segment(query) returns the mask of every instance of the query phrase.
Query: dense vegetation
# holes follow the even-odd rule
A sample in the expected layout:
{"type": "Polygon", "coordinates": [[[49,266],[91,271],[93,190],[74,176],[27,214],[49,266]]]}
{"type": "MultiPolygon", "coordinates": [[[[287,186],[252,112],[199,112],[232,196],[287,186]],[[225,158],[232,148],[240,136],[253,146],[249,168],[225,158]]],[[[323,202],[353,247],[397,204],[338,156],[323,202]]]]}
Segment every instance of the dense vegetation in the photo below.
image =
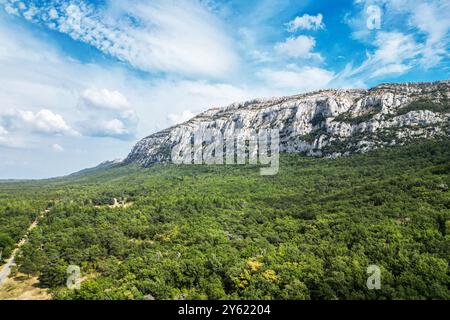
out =
{"type": "Polygon", "coordinates": [[[450,217],[450,141],[446,140],[375,151],[369,154],[334,159],[317,159],[294,155],[282,155],[279,175],[260,177],[258,168],[250,166],[189,166],[159,165],[146,169],[131,166],[115,167],[55,180],[0,184],[0,231],[10,247],[8,238],[15,240],[38,212],[47,206],[51,208],[33,232],[18,259],[22,272],[39,276],[42,285],[51,288],[56,299],[141,299],[150,294],[157,299],[220,299],[225,298],[250,299],[449,299],[450,217]],[[83,278],[81,289],[72,291],[65,288],[67,267],[71,264],[81,266],[83,278]],[[368,290],[366,286],[366,268],[373,263],[382,269],[381,290],[368,290]],[[110,206],[114,198],[125,199],[128,206],[110,206]]]}
{"type": "Polygon", "coordinates": [[[31,202],[23,201],[1,194],[0,195],[0,265],[10,256],[16,244],[23,236],[29,226],[36,217],[37,213],[38,202],[31,202]]]}

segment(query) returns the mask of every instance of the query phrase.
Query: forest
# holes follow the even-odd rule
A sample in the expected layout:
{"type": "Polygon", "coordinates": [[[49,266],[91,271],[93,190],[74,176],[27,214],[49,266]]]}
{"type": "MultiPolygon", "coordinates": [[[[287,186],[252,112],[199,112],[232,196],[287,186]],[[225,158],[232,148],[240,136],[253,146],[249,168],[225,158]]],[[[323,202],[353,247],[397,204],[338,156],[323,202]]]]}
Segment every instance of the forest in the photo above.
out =
{"type": "Polygon", "coordinates": [[[4,181],[0,183],[0,249],[6,259],[31,222],[44,210],[49,209],[29,236],[29,240],[22,248],[17,258],[20,272],[39,278],[40,286],[49,288],[54,299],[157,299],[450,299],[450,140],[446,139],[376,150],[369,153],[334,159],[308,157],[297,154],[281,154],[279,174],[272,176],[260,176],[258,166],[155,165],[149,168],[118,165],[56,179],[37,181],[4,181]],[[381,270],[381,289],[369,290],[366,285],[368,265],[378,265],[381,270]],[[80,289],[67,289],[68,265],[80,266],[82,281],[80,289]]]}

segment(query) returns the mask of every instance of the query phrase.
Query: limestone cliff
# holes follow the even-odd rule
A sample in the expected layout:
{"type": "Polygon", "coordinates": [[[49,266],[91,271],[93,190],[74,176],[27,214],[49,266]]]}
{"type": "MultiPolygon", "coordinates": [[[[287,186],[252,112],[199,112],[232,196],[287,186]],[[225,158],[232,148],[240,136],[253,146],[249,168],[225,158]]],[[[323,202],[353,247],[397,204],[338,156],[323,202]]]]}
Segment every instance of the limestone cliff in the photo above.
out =
{"type": "Polygon", "coordinates": [[[208,129],[220,129],[224,135],[240,130],[280,129],[280,152],[297,152],[313,156],[337,156],[366,151],[388,145],[402,144],[419,139],[450,135],[450,80],[425,83],[382,84],[369,90],[358,89],[346,90],[325,90],[286,97],[266,99],[257,99],[220,108],[214,108],[202,113],[188,121],[151,135],[139,141],[124,161],[126,163],[136,163],[146,166],[160,162],[171,162],[171,148],[179,143],[189,145],[193,131],[208,129]]]}

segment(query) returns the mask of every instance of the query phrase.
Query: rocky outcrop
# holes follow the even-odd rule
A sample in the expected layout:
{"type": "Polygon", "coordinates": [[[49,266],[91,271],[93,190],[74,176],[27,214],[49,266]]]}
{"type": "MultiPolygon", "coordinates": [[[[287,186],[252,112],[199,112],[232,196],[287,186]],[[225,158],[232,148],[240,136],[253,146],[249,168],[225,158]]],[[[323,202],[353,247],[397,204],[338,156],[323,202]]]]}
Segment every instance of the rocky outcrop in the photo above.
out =
{"type": "Polygon", "coordinates": [[[236,103],[224,108],[215,108],[202,113],[188,121],[149,136],[139,141],[125,160],[124,163],[136,163],[146,166],[160,162],[171,162],[171,149],[178,144],[190,145],[192,132],[213,129],[219,130],[225,135],[238,131],[243,132],[254,129],[280,129],[280,152],[297,152],[313,156],[329,156],[334,157],[359,152],[364,152],[384,146],[402,144],[415,140],[449,135],[450,99],[450,80],[436,82],[419,83],[382,84],[369,90],[356,89],[352,90],[326,90],[286,97],[253,100],[242,103],[236,103]]]}

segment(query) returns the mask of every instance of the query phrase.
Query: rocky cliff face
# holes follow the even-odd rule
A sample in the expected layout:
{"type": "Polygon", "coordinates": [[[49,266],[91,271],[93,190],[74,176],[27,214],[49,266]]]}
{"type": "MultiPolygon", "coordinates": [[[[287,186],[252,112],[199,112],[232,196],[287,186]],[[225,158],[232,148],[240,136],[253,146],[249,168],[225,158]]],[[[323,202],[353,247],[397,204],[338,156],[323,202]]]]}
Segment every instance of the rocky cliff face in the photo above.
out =
{"type": "Polygon", "coordinates": [[[124,162],[129,163],[136,163],[146,166],[160,162],[171,162],[171,149],[178,144],[189,145],[193,131],[209,129],[219,129],[224,135],[232,134],[238,130],[242,132],[254,129],[280,129],[280,151],[302,153],[313,156],[329,156],[333,157],[366,151],[384,146],[402,144],[424,138],[432,138],[450,135],[450,80],[436,82],[424,83],[383,84],[368,90],[325,90],[293,96],[267,99],[257,99],[220,108],[211,109],[182,124],[167,129],[149,136],[138,142],[124,162]]]}

